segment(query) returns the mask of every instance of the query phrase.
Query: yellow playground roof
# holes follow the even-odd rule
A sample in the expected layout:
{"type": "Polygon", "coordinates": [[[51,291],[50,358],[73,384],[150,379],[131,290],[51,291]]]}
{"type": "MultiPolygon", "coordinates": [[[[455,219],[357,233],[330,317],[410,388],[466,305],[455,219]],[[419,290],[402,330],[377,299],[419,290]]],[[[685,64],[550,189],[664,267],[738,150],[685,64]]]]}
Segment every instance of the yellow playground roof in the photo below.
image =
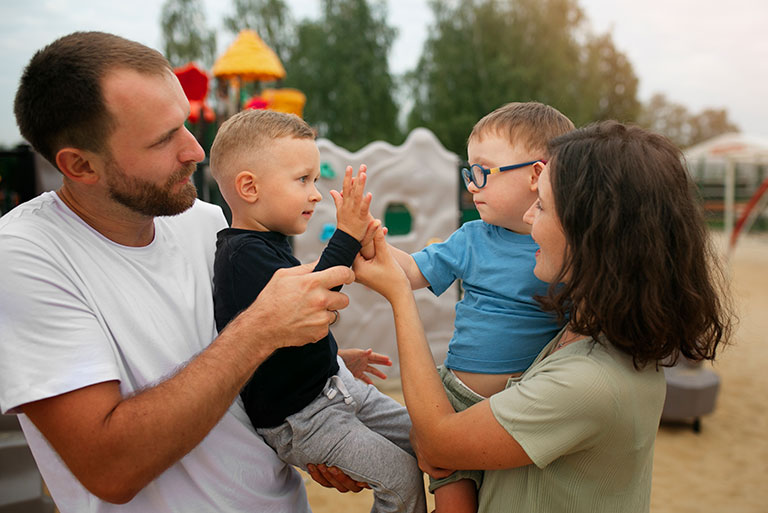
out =
{"type": "Polygon", "coordinates": [[[230,78],[239,77],[246,80],[269,81],[283,78],[287,74],[279,59],[272,49],[265,44],[255,31],[249,30],[243,30],[223,55],[218,58],[213,67],[213,75],[218,78],[230,78]]]}

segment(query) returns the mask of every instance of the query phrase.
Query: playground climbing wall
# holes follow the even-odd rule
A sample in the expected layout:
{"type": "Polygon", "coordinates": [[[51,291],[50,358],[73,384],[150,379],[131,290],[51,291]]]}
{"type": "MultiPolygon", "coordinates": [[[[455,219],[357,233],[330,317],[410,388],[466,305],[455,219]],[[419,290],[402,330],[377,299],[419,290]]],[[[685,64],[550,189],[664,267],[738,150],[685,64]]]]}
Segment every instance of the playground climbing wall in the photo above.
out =
{"type": "MultiPolygon", "coordinates": [[[[387,237],[389,243],[409,253],[420,250],[431,242],[444,240],[458,228],[460,216],[458,201],[458,156],[446,150],[429,130],[419,128],[411,132],[404,144],[396,147],[381,141],[373,142],[353,154],[325,139],[318,140],[322,170],[317,186],[323,196],[305,233],[294,238],[294,253],[303,263],[312,262],[320,255],[335,225],[335,206],[329,193],[331,189],[341,190],[345,166],[352,165],[356,172],[361,163],[368,166],[367,190],[373,194],[371,209],[373,216],[384,221],[394,234],[387,237]]],[[[351,284],[342,290],[350,297],[350,305],[340,313],[339,321],[331,327],[340,348],[371,348],[392,358],[394,366],[385,372],[391,377],[399,375],[399,366],[391,308],[379,295],[359,284],[351,284]]],[[[453,330],[455,303],[459,296],[459,285],[455,284],[438,298],[427,289],[418,290],[415,295],[427,337],[436,363],[443,363],[453,330]]]]}

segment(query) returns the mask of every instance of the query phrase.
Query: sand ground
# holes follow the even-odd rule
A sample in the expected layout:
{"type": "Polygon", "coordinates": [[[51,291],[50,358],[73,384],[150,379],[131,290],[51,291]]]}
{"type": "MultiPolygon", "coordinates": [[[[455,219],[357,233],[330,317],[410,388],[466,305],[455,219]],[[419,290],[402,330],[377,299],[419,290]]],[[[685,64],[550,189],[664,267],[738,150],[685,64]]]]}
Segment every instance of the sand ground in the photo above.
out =
{"type": "MultiPolygon", "coordinates": [[[[662,425],[659,429],[655,451],[651,513],[768,513],[768,379],[768,235],[752,235],[741,239],[730,260],[731,287],[739,323],[731,346],[724,350],[713,367],[722,379],[715,412],[702,418],[702,431],[696,435],[688,425],[662,425]]],[[[309,479],[306,486],[314,513],[352,513],[369,511],[373,498],[369,491],[342,495],[334,490],[326,490],[309,479]]],[[[384,390],[402,402],[402,396],[396,384],[389,383],[384,390]]],[[[722,248],[722,237],[716,234],[716,240],[722,248]]]]}

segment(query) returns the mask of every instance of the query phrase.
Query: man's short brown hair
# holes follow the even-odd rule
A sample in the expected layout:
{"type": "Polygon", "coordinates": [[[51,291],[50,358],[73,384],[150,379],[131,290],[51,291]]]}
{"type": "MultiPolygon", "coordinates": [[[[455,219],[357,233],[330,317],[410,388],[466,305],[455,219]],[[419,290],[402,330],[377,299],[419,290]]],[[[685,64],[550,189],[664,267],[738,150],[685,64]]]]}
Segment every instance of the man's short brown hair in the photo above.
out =
{"type": "Polygon", "coordinates": [[[55,157],[59,149],[68,146],[95,152],[103,152],[106,141],[116,126],[116,122],[107,108],[103,93],[103,79],[111,70],[128,69],[147,74],[160,74],[172,71],[168,62],[162,54],[142,44],[111,34],[100,32],[76,32],[60,38],[36,53],[24,70],[15,98],[14,111],[21,135],[40,153],[56,167],[55,157]]]}

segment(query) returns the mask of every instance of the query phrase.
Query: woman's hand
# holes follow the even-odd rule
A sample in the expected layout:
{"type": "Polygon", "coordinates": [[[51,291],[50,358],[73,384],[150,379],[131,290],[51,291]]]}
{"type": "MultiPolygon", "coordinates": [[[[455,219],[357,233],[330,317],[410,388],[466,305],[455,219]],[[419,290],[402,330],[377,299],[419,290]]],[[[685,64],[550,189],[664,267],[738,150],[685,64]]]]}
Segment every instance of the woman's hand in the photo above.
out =
{"type": "Polygon", "coordinates": [[[370,374],[379,378],[383,379],[387,378],[386,374],[371,365],[377,365],[392,366],[392,362],[388,356],[373,352],[371,348],[365,350],[355,348],[351,349],[339,349],[338,354],[343,360],[348,369],[354,377],[368,384],[374,384],[368,376],[370,374]]]}
{"type": "Polygon", "coordinates": [[[366,259],[359,255],[355,260],[353,268],[357,281],[379,293],[391,302],[396,295],[405,291],[411,295],[411,286],[404,272],[391,253],[385,240],[383,229],[377,229],[373,237],[374,253],[373,259],[366,259]]]}

